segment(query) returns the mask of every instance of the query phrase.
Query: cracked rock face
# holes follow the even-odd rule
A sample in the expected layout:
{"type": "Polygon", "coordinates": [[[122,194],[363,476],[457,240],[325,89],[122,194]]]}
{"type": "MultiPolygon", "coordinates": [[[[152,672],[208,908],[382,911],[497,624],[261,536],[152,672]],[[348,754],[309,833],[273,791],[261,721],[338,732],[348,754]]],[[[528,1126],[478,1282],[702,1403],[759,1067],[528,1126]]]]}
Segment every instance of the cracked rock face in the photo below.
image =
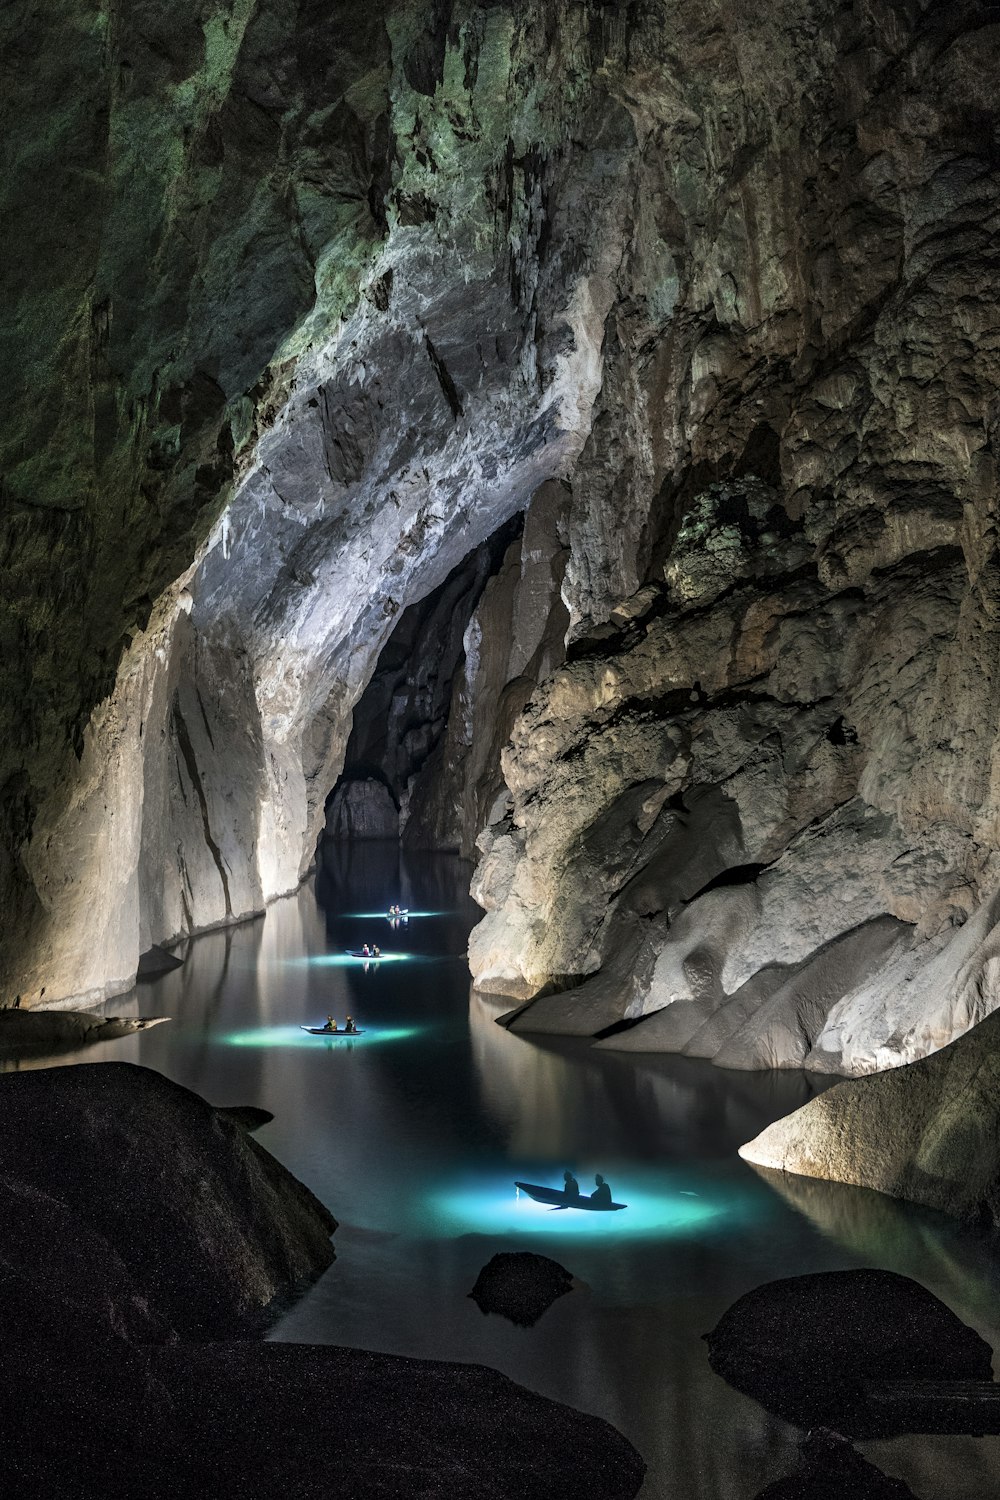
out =
{"type": "Polygon", "coordinates": [[[996,661],[998,656],[996,174],[992,159],[998,31],[986,6],[784,0],[740,6],[475,3],[207,7],[130,5],[106,35],[63,0],[60,19],[81,33],[80,80],[67,94],[54,45],[40,84],[20,69],[13,202],[29,206],[40,169],[74,237],[65,245],[30,207],[10,297],[20,320],[3,495],[2,891],[7,911],[0,982],[29,1005],[125,987],[141,952],[182,933],[255,912],[307,870],[362,693],[398,620],[516,514],[528,511],[519,552],[508,552],[471,615],[434,773],[406,804],[414,838],[481,845],[475,892],[487,911],[470,953],[480,987],[534,1001],[516,1026],[611,1035],[601,1045],[685,1050],[733,1066],[869,1072],[934,1050],[997,1004],[996,661]],[[63,92],[74,101],[45,134],[36,111],[63,92]]]}

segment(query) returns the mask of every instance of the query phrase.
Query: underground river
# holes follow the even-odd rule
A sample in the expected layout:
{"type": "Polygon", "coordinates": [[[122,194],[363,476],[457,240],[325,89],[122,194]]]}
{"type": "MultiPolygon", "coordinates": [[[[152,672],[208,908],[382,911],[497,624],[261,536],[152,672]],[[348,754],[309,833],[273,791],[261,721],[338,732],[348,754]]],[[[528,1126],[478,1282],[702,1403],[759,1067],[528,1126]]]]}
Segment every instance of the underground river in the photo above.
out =
{"type": "MultiPolygon", "coordinates": [[[[745,1500],[791,1467],[798,1435],[711,1373],[701,1336],[739,1295],[764,1281],[810,1271],[874,1264],[915,1277],[1000,1348],[997,1246],[985,1235],[865,1191],[801,1180],[766,1180],[737,1158],[736,1147],[829,1082],[793,1074],[730,1074],[691,1059],[598,1053],[584,1043],[515,1037],[494,1023],[510,1004],[471,996],[463,950],[477,910],[466,895],[469,868],[448,856],[400,856],[394,846],[326,846],[317,875],[257,921],[193,940],[184,966],[107,1005],[108,1013],[166,1014],[173,1020],[148,1032],[29,1066],[118,1058],[147,1064],[219,1104],[258,1104],[275,1113],[257,1137],[334,1211],[336,1263],[271,1331],[272,1339],[345,1344],[494,1366],[536,1391],[609,1419],[634,1442],[649,1466],[644,1498],[745,1500]],[[482,1314],[467,1295],[482,1264],[502,1248],[530,1248],[557,1258],[583,1283],[528,1330],[482,1314]],[[586,1193],[601,1170],[628,1212],[603,1216],[550,1212],[515,1194],[514,1178],[558,1184],[566,1166],[574,1168],[586,1193]],[[354,1041],[309,1037],[299,1025],[321,1023],[352,1014],[366,1034],[354,1041]],[[427,914],[394,931],[381,914],[393,900],[427,914]],[[368,968],[343,953],[368,941],[394,956],[368,968]]],[[[989,1500],[1000,1495],[1000,1440],[932,1437],[863,1444],[864,1453],[926,1500],[989,1500]]],[[[317,1391],[317,1401],[336,1402],[336,1391],[317,1391]]]]}

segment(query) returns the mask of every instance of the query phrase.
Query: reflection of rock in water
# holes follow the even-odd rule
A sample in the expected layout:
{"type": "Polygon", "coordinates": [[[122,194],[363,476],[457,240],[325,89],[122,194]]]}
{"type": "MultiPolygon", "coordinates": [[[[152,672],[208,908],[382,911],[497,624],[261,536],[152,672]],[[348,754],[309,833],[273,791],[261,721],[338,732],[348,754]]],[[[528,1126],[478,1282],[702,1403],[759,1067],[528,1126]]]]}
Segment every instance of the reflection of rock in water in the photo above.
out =
{"type": "Polygon", "coordinates": [[[607,1099],[612,1101],[617,1119],[616,1139],[630,1149],[638,1139],[667,1160],[689,1160],[692,1154],[709,1159],[731,1154],[741,1142],[768,1122],[805,1103],[815,1091],[832,1085],[833,1081],[790,1072],[763,1074],[741,1073],[714,1068],[704,1060],[672,1056],[624,1057],[586,1045],[581,1040],[517,1036],[496,1022],[512,1009],[508,997],[486,995],[474,988],[470,992],[470,1036],[482,1097],[492,1116],[511,1130],[511,1147],[521,1153],[579,1160],[590,1152],[599,1163],[611,1144],[602,1124],[607,1099]]]}

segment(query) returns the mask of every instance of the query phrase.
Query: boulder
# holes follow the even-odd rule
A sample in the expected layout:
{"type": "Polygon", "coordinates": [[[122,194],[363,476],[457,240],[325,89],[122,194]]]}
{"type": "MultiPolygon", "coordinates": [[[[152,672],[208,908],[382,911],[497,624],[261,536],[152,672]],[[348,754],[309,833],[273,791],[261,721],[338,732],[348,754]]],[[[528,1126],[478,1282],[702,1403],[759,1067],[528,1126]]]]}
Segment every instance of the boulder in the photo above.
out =
{"type": "Polygon", "coordinates": [[[809,1275],[770,1282],[740,1297],[707,1336],[711,1367],[728,1382],[785,1420],[803,1427],[830,1426],[856,1437],[889,1436],[912,1428],[896,1424],[898,1412],[868,1400],[863,1390],[864,1382],[975,1380],[992,1380],[991,1350],[984,1340],[919,1283],[885,1270],[862,1269],[809,1275]]]}
{"type": "Polygon", "coordinates": [[[758,1495],[757,1500],[846,1500],[901,1500],[914,1500],[913,1493],[903,1481],[887,1476],[859,1455],[845,1438],[829,1429],[819,1428],[809,1434],[800,1446],[801,1462],[794,1473],[769,1485],[758,1495]]]}
{"type": "MultiPolygon", "coordinates": [[[[103,1063],[20,1072],[0,1078],[0,1172],[25,1203],[38,1204],[37,1194],[55,1202],[67,1225],[60,1237],[64,1258],[39,1290],[50,1284],[55,1299],[105,1298],[108,1278],[96,1272],[101,1245],[127,1297],[144,1298],[151,1318],[187,1338],[220,1338],[259,1326],[273,1306],[324,1271],[334,1258],[330,1238],[336,1223],[325,1207],[236,1123],[192,1093],[148,1069],[125,1063],[103,1063]]],[[[45,1264],[49,1249],[40,1207],[31,1209],[38,1236],[38,1253],[30,1251],[27,1214],[16,1264],[45,1264]]]]}
{"type": "Polygon", "coordinates": [[[274,1117],[273,1113],[265,1109],[255,1106],[243,1105],[245,1106],[216,1106],[216,1113],[238,1125],[245,1130],[252,1132],[273,1121],[274,1117]]]}
{"type": "Polygon", "coordinates": [[[475,1301],[484,1314],[496,1313],[523,1327],[532,1326],[557,1299],[572,1290],[573,1278],[559,1263],[547,1257],[530,1252],[499,1252],[483,1267],[469,1296],[475,1301]]]}
{"type": "Polygon", "coordinates": [[[870,1188],[967,1218],[1000,1226],[1000,1071],[996,1062],[1000,1041],[1000,1013],[994,1013],[958,1040],[929,1058],[867,1078],[842,1082],[771,1125],[739,1150],[745,1160],[763,1167],[870,1188]]]}
{"type": "Polygon", "coordinates": [[[0,1348],[7,1431],[18,1435],[0,1451],[0,1489],[20,1500],[103,1500],[111,1492],[139,1494],[158,1500],[250,1500],[283,1493],[299,1500],[370,1500],[416,1496],[452,1500],[631,1500],[641,1486],[645,1465],[630,1444],[607,1423],[532,1393],[497,1372],[475,1365],[432,1362],[329,1346],[233,1342],[126,1350],[124,1356],[99,1350],[96,1359],[66,1358],[57,1344],[39,1345],[15,1381],[0,1348]]]}

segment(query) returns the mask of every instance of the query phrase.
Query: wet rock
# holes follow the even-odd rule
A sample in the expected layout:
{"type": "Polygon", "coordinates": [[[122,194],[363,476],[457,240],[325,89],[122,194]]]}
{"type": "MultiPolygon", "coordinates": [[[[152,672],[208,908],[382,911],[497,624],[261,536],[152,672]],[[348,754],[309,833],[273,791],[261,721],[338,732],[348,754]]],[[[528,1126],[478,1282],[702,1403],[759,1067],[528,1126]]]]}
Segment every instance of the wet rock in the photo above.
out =
{"type": "Polygon", "coordinates": [[[994,1014],[934,1056],[869,1078],[842,1082],[770,1126],[739,1150],[744,1159],[766,1168],[870,1188],[1000,1228],[1000,1083],[995,1059],[1000,1039],[1000,1014],[994,1014]]]}
{"type": "MultiPolygon", "coordinates": [[[[56,1201],[59,1212],[80,1223],[85,1244],[101,1243],[148,1307],[150,1318],[189,1338],[227,1337],[259,1325],[273,1304],[317,1277],[334,1259],[329,1237],[336,1225],[328,1211],[241,1127],[195,1095],[150,1070],[121,1062],[25,1071],[0,1078],[0,1172],[22,1193],[56,1201]]],[[[73,1234],[60,1242],[68,1260],[52,1285],[55,1298],[101,1298],[102,1288],[87,1281],[91,1261],[72,1259],[73,1234]]]]}
{"type": "Polygon", "coordinates": [[[857,1453],[848,1441],[839,1434],[824,1428],[816,1428],[800,1445],[800,1464],[794,1473],[769,1485],[758,1495],[757,1500],[843,1500],[849,1495],[853,1500],[914,1500],[913,1493],[901,1480],[887,1476],[857,1453]]]}
{"type": "Polygon", "coordinates": [[[910,1279],[885,1271],[867,1269],[809,1275],[768,1283],[740,1297],[707,1336],[711,1367],[731,1384],[786,1420],[804,1427],[831,1426],[854,1437],[888,1436],[910,1429],[896,1413],[865,1397],[863,1383],[899,1380],[992,1380],[991,1350],[987,1344],[926,1289],[910,1279]]]}
{"type": "Polygon", "coordinates": [[[496,1313],[523,1327],[532,1326],[557,1299],[572,1290],[573,1278],[559,1263],[547,1257],[528,1252],[499,1252],[483,1267],[469,1296],[475,1301],[484,1314],[496,1313]]]}
{"type": "Polygon", "coordinates": [[[108,1041],[144,1030],[171,1019],[167,1017],[109,1017],[96,1013],[63,1010],[53,1011],[7,1009],[0,1011],[0,1056],[9,1056],[68,1051],[103,1041],[108,1041]]]}

